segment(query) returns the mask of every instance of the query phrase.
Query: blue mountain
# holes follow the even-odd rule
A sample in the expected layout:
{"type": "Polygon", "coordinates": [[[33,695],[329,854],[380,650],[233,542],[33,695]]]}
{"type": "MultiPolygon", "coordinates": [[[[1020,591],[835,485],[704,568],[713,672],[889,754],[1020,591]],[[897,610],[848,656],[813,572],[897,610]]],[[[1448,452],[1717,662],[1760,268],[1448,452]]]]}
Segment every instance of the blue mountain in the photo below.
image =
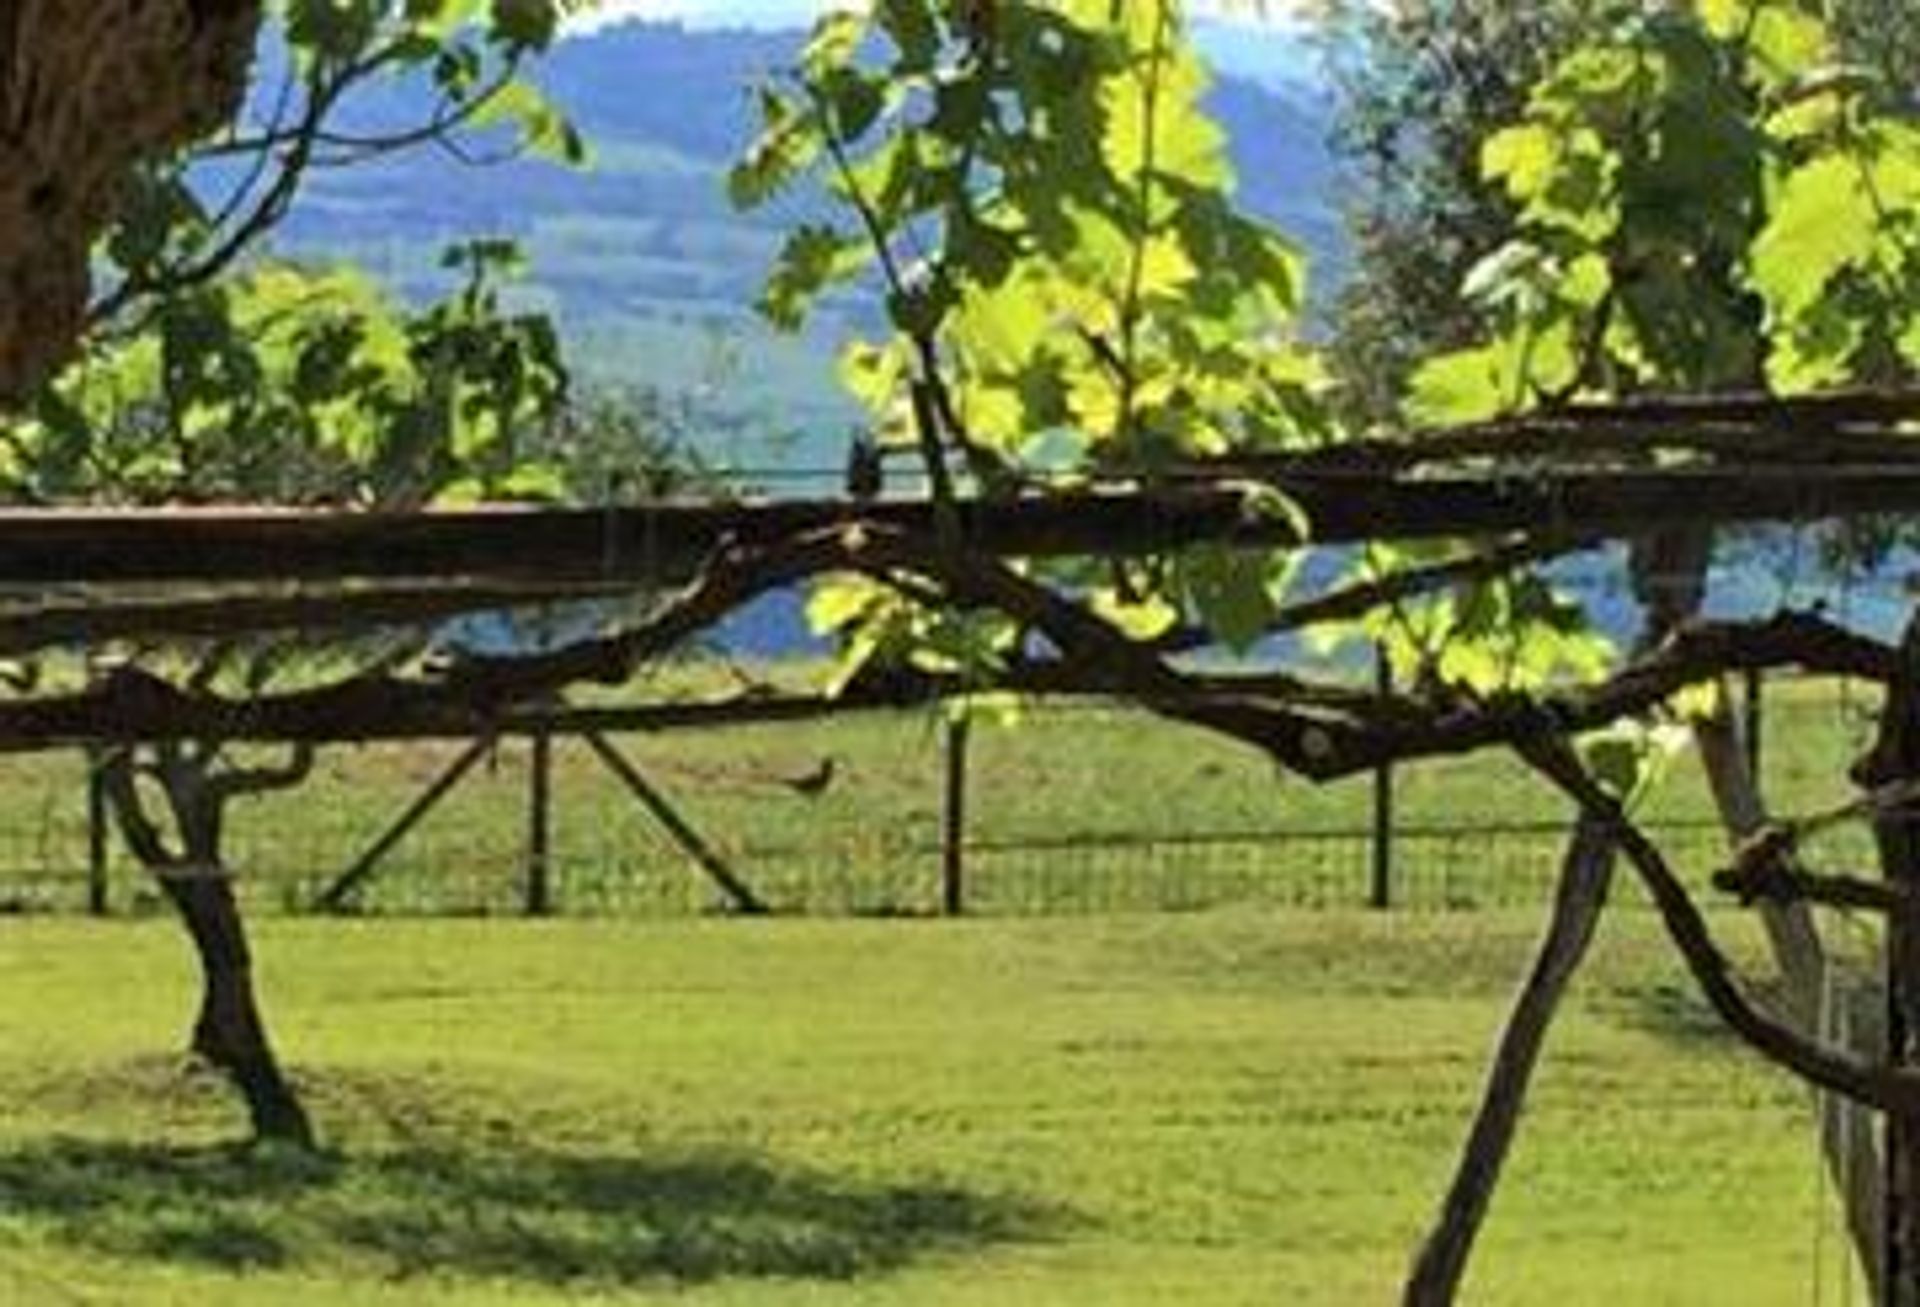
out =
{"type": "MultiPolygon", "coordinates": [[[[319,175],[279,236],[290,253],[360,259],[409,294],[426,294],[440,283],[436,254],[450,240],[474,234],[514,236],[532,255],[527,299],[554,312],[591,381],[691,394],[711,422],[710,454],[735,462],[817,463],[853,417],[831,376],[830,358],[837,343],[871,317],[871,306],[851,295],[829,305],[807,337],[781,338],[759,326],[750,309],[778,242],[810,202],[799,196],[748,216],[732,211],[724,194],[724,174],[757,130],[748,89],[760,76],[794,59],[802,33],[629,22],[563,41],[544,61],[538,76],[591,140],[597,162],[585,172],[527,160],[477,167],[432,151],[319,175]]],[[[1326,146],[1329,100],[1312,82],[1305,46],[1268,37],[1252,43],[1210,27],[1201,36],[1223,66],[1259,72],[1259,78],[1225,74],[1212,91],[1212,107],[1227,126],[1245,202],[1302,242],[1323,269],[1340,263],[1334,163],[1326,146]]],[[[374,122],[417,117],[421,108],[387,91],[359,111],[374,122]]]]}

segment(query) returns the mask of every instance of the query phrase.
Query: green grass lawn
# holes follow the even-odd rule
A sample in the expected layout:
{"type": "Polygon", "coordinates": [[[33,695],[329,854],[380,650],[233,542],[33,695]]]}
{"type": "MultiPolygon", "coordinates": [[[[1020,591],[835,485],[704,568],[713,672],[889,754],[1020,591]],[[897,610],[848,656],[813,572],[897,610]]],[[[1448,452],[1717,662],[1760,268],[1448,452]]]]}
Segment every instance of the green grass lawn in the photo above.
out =
{"type": "MultiPolygon", "coordinates": [[[[1494,1031],[1537,928],[1531,914],[1365,915],[1242,911],[970,921],[265,921],[257,929],[266,1000],[280,1041],[328,1137],[317,1161],[234,1152],[242,1122],[220,1087],[185,1073],[176,1057],[193,990],[184,942],[171,922],[14,918],[0,924],[0,1300],[17,1304],[663,1302],[682,1307],[783,1307],[788,1304],[1385,1304],[1448,1172],[1494,1031]]],[[[1819,1214],[1806,1095],[1716,1035],[1644,912],[1615,913],[1551,1054],[1466,1300],[1483,1304],[1796,1304],[1809,1301],[1819,1214]]],[[[1756,941],[1730,918],[1720,923],[1744,955],[1756,941]]],[[[1826,1233],[1828,1292],[1840,1274],[1826,1233]]]]}

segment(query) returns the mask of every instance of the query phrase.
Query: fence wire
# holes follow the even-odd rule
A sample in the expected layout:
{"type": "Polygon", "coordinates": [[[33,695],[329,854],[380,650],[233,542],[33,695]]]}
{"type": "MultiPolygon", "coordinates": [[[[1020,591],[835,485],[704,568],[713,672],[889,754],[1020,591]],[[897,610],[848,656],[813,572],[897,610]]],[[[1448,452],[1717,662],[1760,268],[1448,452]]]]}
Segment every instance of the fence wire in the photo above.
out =
{"type": "MultiPolygon", "coordinates": [[[[1188,911],[1235,905],[1312,909],[1362,907],[1372,894],[1376,855],[1369,778],[1322,790],[1277,780],[1269,764],[1244,749],[1119,708],[1034,709],[1017,729],[974,732],[962,883],[969,912],[1005,915],[1188,911]]],[[[722,860],[774,911],[826,915],[920,915],[938,912],[942,896],[941,789],[945,766],[939,717],[911,712],[868,715],[807,728],[751,727],[617,741],[722,860]],[[832,759],[828,783],[807,784],[832,759]]],[[[1389,855],[1391,904],[1413,911],[1493,909],[1545,903],[1570,829],[1566,808],[1509,761],[1481,757],[1403,768],[1396,775],[1389,855]]],[[[252,911],[303,913],[461,749],[457,744],[342,749],[326,755],[308,787],[235,809],[227,854],[252,911]]],[[[726,910],[727,897],[583,747],[556,745],[549,879],[556,911],[580,916],[676,917],[726,910]]],[[[516,914],[525,907],[530,753],[509,741],[392,849],[354,904],[372,914],[516,914]]],[[[84,912],[90,900],[85,765],[76,755],[0,762],[0,912],[84,912]]],[[[1779,812],[1808,811],[1847,797],[1846,767],[1867,742],[1876,695],[1785,679],[1769,686],[1763,721],[1763,787],[1779,812]]],[[[1697,768],[1682,768],[1642,815],[1649,829],[1702,893],[1726,846],[1697,768]]],[[[110,838],[106,872],[109,908],[118,914],[159,910],[156,891],[110,838]]],[[[1816,854],[1827,866],[1860,874],[1874,865],[1870,835],[1862,828],[1823,842],[1816,854]]],[[[1625,876],[1620,901],[1639,901],[1625,876]]]]}
{"type": "MultiPolygon", "coordinates": [[[[1235,905],[1322,909],[1361,907],[1369,901],[1374,845],[1365,829],[1176,839],[1108,839],[1075,843],[991,842],[965,846],[966,910],[991,916],[1195,911],[1235,905]]],[[[734,849],[733,865],[761,899],[776,912],[815,915],[928,916],[940,911],[943,850],[923,843],[877,841],[862,845],[734,849]]],[[[1392,907],[1418,911],[1491,909],[1536,905],[1550,898],[1567,828],[1484,826],[1395,832],[1392,907]]],[[[356,903],[356,911],[379,915],[514,915],[524,909],[525,859],[479,839],[425,836],[395,855],[356,903]]],[[[609,847],[553,859],[549,876],[558,910],[573,916],[675,917],[727,911],[728,899],[689,862],[666,851],[609,847]]],[[[343,841],[316,841],[304,857],[281,841],[270,849],[235,846],[231,862],[252,911],[307,913],[354,849],[343,841]]],[[[11,857],[0,875],[0,913],[82,913],[89,902],[85,862],[70,857],[35,866],[11,857]]],[[[1709,869],[1724,860],[1724,836],[1711,826],[1662,824],[1649,828],[1673,859],[1690,868],[1709,869]]],[[[139,869],[116,857],[109,871],[109,904],[116,913],[159,911],[162,901],[139,869]]]]}

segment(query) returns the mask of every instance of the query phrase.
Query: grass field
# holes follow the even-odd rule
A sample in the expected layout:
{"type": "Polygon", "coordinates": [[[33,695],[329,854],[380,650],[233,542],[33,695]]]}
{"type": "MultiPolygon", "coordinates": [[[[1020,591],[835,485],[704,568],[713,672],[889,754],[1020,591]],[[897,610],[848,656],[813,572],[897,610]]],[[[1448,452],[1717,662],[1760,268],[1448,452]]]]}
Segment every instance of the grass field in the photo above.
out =
{"type": "MultiPolygon", "coordinates": [[[[221,1088],[184,1072],[175,1055],[193,989],[184,943],[171,923],[22,917],[0,925],[0,1300],[20,1304],[660,1302],[693,1307],[784,1307],[789,1304],[1384,1304],[1448,1170],[1490,1041],[1536,928],[1531,915],[1240,912],[973,921],[266,921],[258,931],[267,1000],[283,1047],[319,1116],[329,1151],[314,1161],[232,1150],[241,1122],[221,1088]]],[[[1466,1300],[1482,1304],[1796,1304],[1808,1302],[1821,1238],[1829,1302],[1840,1279],[1833,1230],[1821,1235],[1806,1096],[1715,1034],[1644,913],[1616,913],[1556,1041],[1466,1300]]],[[[1755,947],[1736,921],[1721,921],[1739,950],[1755,947]]]]}
{"type": "MultiPolygon", "coordinates": [[[[1077,709],[975,737],[971,922],[876,919],[931,904],[941,762],[938,722],[921,713],[623,741],[632,756],[777,905],[822,915],[736,922],[699,916],[712,897],[581,748],[559,753],[560,920],[425,920],[418,912],[511,913],[517,901],[526,776],[522,749],[506,746],[403,846],[369,899],[375,918],[335,922],[267,913],[255,922],[269,1014],[328,1141],[320,1159],[243,1153],[227,1092],[177,1058],[194,984],[184,941],[123,868],[114,921],[24,914],[0,922],[0,1303],[670,1303],[698,1306],[1386,1303],[1449,1171],[1493,1036],[1537,930],[1538,909],[1360,915],[1366,843],[1307,834],[1365,828],[1367,784],[1305,788],[1231,745],[1108,709],[1077,709]],[[832,756],[837,780],[811,801],[778,784],[832,756]],[[1237,831],[1297,837],[1188,846],[1186,836],[1237,831]]],[[[1816,1187],[1807,1096],[1721,1038],[1628,889],[1556,1041],[1467,1298],[1475,1304],[1790,1304],[1837,1297],[1844,1258],[1816,1187]]],[[[1405,839],[1398,853],[1408,900],[1426,908],[1535,901],[1551,873],[1565,812],[1512,765],[1491,757],[1411,768],[1399,777],[1401,828],[1469,833],[1405,839]],[[1471,831],[1490,822],[1539,829],[1496,837],[1471,831]]],[[[230,847],[256,909],[301,903],[448,761],[447,746],[330,751],[311,787],[239,811],[230,847]]],[[[1828,693],[1788,685],[1769,698],[1767,788],[1789,810],[1834,801],[1863,734],[1857,712],[1828,693]]],[[[84,833],[80,760],[42,757],[0,766],[0,818],[13,866],[76,867],[84,833]]],[[[1687,823],[1711,811],[1691,766],[1683,766],[1648,815],[1687,823]]],[[[76,877],[0,876],[22,908],[75,902],[76,877]]],[[[1706,828],[1667,836],[1695,877],[1712,867],[1719,837],[1706,828]]],[[[1751,924],[1727,913],[1719,926],[1751,958],[1751,924]]]]}

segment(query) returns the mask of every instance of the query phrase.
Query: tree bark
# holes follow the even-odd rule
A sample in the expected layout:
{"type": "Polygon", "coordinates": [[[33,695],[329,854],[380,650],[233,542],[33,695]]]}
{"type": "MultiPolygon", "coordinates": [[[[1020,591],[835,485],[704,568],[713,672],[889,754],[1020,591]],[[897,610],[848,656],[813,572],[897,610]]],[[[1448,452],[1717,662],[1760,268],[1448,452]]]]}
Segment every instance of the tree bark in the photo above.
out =
{"type": "Polygon", "coordinates": [[[222,808],[228,796],[203,773],[211,758],[203,753],[197,763],[169,744],[157,769],[180,831],[181,851],[171,849],[141,802],[132,751],[124,751],[105,764],[102,774],[105,792],[129,848],[155,878],[187,927],[201,971],[202,995],[188,1044],[192,1051],[223,1072],[245,1100],[255,1137],[309,1148],[315,1143],[311,1123],[294,1089],[283,1074],[269,1040],[253,983],[250,947],[230,877],[219,858],[222,808]]]}
{"type": "MultiPolygon", "coordinates": [[[[1885,1272],[1881,1301],[1888,1307],[1920,1307],[1920,1118],[1892,1112],[1886,1121],[1884,1179],[1888,1209],[1883,1222],[1885,1272]]],[[[1878,733],[1872,751],[1854,769],[1855,782],[1870,788],[1920,777],[1920,615],[1911,618],[1902,643],[1899,675],[1890,683],[1878,733]]],[[[1886,1060],[1891,1067],[1910,1067],[1920,1060],[1920,933],[1908,913],[1895,913],[1888,916],[1884,954],[1887,988],[1886,1060]]],[[[1920,889],[1920,820],[1905,806],[1882,811],[1875,819],[1875,834],[1886,880],[1912,890],[1920,889]]]]}
{"type": "Polygon", "coordinates": [[[194,1052],[225,1073],[246,1102],[255,1136],[311,1148],[315,1141],[310,1121],[291,1084],[285,1079],[267,1035],[253,984],[250,949],[230,878],[214,866],[156,870],[162,887],[179,912],[193,942],[202,972],[203,993],[189,1043],[194,1052]]]}
{"type": "Polygon", "coordinates": [[[1515,1135],[1530,1083],[1554,1015],[1593,938],[1605,904],[1613,870],[1614,852],[1611,836],[1600,824],[1582,817],[1564,856],[1552,919],[1529,976],[1501,1037],[1491,1074],[1440,1217],[1418,1255],[1404,1292],[1405,1307],[1448,1307],[1453,1301],[1515,1135]]]}
{"type": "Polygon", "coordinates": [[[214,129],[239,109],[263,6],[256,0],[8,0],[0,9],[0,222],[0,401],[22,395],[72,353],[86,323],[94,239],[113,216],[135,167],[214,129]]]}
{"type": "MultiPolygon", "coordinates": [[[[1879,1302],[1883,1277],[1882,1252],[1883,1175],[1875,1124],[1869,1112],[1849,1108],[1827,1094],[1820,1122],[1822,1154],[1829,1174],[1840,1188],[1846,1227],[1873,1297],[1879,1302]]],[[[1787,1008],[1800,1029],[1819,1030],[1827,958],[1811,911],[1804,903],[1788,903],[1762,897],[1755,904],[1783,984],[1787,1008]]],[[[1731,847],[1738,848],[1763,831],[1768,823],[1764,800],[1750,769],[1732,713],[1725,708],[1694,724],[1694,737],[1717,809],[1731,847]]],[[[1851,1021],[1846,1028],[1861,1033],[1851,1021]]]]}

